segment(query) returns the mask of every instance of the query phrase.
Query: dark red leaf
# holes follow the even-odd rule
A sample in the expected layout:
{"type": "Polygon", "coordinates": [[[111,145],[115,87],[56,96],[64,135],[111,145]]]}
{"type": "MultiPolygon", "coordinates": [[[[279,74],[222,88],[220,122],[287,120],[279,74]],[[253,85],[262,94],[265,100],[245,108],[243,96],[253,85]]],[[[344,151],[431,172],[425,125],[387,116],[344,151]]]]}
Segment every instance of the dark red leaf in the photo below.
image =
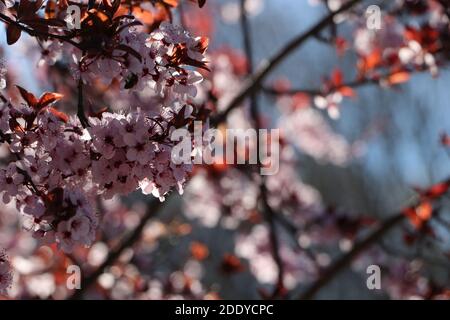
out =
{"type": "Polygon", "coordinates": [[[444,145],[442,146],[450,147],[450,136],[448,134],[444,133],[442,133],[440,137],[441,144],[444,145]]]}
{"type": "Polygon", "coordinates": [[[39,110],[59,100],[63,97],[63,95],[58,93],[45,92],[40,98],[38,104],[38,108],[39,110]]]}
{"type": "Polygon", "coordinates": [[[11,45],[18,41],[21,35],[21,29],[15,25],[13,24],[9,24],[6,31],[7,33],[7,44],[10,45],[11,45]]]}
{"type": "Polygon", "coordinates": [[[112,5],[110,0],[102,0],[103,5],[109,10],[112,8],[112,5]]]}
{"type": "Polygon", "coordinates": [[[209,255],[209,251],[208,247],[204,244],[200,242],[194,241],[196,242],[192,242],[190,248],[191,256],[192,254],[193,258],[199,261],[205,260],[209,255]]]}
{"type": "Polygon", "coordinates": [[[228,274],[240,272],[244,270],[244,267],[242,263],[239,258],[232,254],[231,254],[226,253],[223,257],[222,263],[221,266],[223,272],[228,274]]]}
{"type": "Polygon", "coordinates": [[[59,111],[54,108],[51,107],[46,110],[48,110],[55,116],[60,120],[66,123],[67,123],[69,119],[68,115],[63,112],[59,111]]]}
{"type": "Polygon", "coordinates": [[[28,105],[29,106],[33,108],[36,108],[38,104],[38,100],[37,99],[34,95],[23,88],[17,85],[16,85],[22,97],[28,105]]]}
{"type": "Polygon", "coordinates": [[[426,193],[423,195],[425,196],[428,198],[429,198],[433,199],[441,196],[449,190],[450,186],[450,184],[447,182],[442,182],[444,183],[439,183],[434,185],[428,189],[426,193]]]}
{"type": "Polygon", "coordinates": [[[64,190],[59,187],[54,189],[47,194],[44,199],[47,209],[47,211],[53,213],[58,212],[63,202],[64,194],[64,190]]]}

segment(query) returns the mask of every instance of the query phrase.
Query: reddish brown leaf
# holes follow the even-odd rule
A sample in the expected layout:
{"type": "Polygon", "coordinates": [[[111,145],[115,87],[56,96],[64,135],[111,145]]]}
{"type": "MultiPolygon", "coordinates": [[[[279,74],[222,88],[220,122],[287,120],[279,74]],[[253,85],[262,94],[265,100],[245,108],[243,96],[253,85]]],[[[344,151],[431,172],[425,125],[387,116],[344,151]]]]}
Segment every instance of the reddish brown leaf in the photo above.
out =
{"type": "Polygon", "coordinates": [[[244,270],[244,267],[241,262],[239,258],[234,255],[228,253],[224,255],[222,262],[222,270],[226,273],[233,273],[240,272],[244,270]]]}
{"type": "Polygon", "coordinates": [[[443,146],[450,147],[450,136],[446,133],[442,133],[440,137],[440,141],[443,146]]]}
{"type": "Polygon", "coordinates": [[[406,82],[410,79],[410,75],[408,72],[404,71],[400,71],[390,75],[387,79],[387,83],[390,85],[400,84],[406,82]]]}
{"type": "Polygon", "coordinates": [[[34,95],[23,88],[17,85],[16,85],[22,97],[28,105],[29,106],[33,108],[36,108],[38,104],[38,100],[37,99],[34,95]]]}
{"type": "Polygon", "coordinates": [[[108,108],[106,107],[104,107],[97,111],[94,111],[91,105],[89,105],[89,111],[88,113],[89,117],[94,117],[100,119],[102,118],[102,114],[108,111],[108,108]]]}
{"type": "Polygon", "coordinates": [[[416,213],[415,208],[408,208],[404,210],[403,213],[409,220],[412,225],[417,229],[419,229],[422,225],[423,221],[418,217],[416,213]]]}
{"type": "Polygon", "coordinates": [[[139,7],[133,7],[133,14],[137,20],[138,19],[141,22],[147,25],[149,25],[153,24],[154,20],[154,14],[151,12],[143,9],[139,7]]]}
{"type": "Polygon", "coordinates": [[[36,16],[36,12],[40,9],[43,3],[43,0],[32,1],[30,0],[21,0],[17,11],[17,15],[19,18],[19,20],[23,20],[20,18],[28,18],[36,16]]]}
{"type": "Polygon", "coordinates": [[[439,183],[434,185],[427,190],[424,195],[426,197],[430,199],[433,199],[441,196],[448,191],[450,187],[450,183],[446,182],[442,182],[444,183],[439,183]]]}
{"type": "Polygon", "coordinates": [[[45,18],[48,19],[55,19],[56,17],[56,11],[57,5],[55,1],[51,0],[50,0],[48,1],[47,1],[45,9],[45,18]]]}
{"type": "Polygon", "coordinates": [[[200,68],[209,72],[212,71],[207,67],[207,63],[209,62],[203,62],[194,60],[190,58],[187,58],[186,60],[186,64],[188,64],[188,65],[200,68]]]}
{"type": "Polygon", "coordinates": [[[51,107],[47,109],[60,120],[66,123],[67,123],[69,119],[68,115],[63,112],[59,111],[54,108],[51,107]]]}
{"type": "Polygon", "coordinates": [[[355,97],[356,95],[355,91],[350,87],[348,86],[342,86],[344,87],[340,87],[338,91],[343,95],[341,96],[350,97],[355,97]]]}
{"type": "Polygon", "coordinates": [[[412,207],[408,208],[403,212],[408,218],[412,225],[417,229],[421,229],[426,222],[431,219],[433,212],[433,208],[432,204],[428,201],[425,201],[421,203],[416,207],[412,207]]]}
{"type": "Polygon", "coordinates": [[[45,92],[40,98],[38,104],[38,108],[39,110],[59,100],[63,97],[63,95],[58,93],[45,92]]]}
{"type": "Polygon", "coordinates": [[[367,72],[372,70],[379,66],[382,61],[382,53],[380,49],[375,49],[373,52],[366,56],[363,56],[360,60],[358,64],[359,69],[362,75],[365,75],[367,72]]]}
{"type": "Polygon", "coordinates": [[[209,250],[205,244],[198,242],[192,242],[190,247],[190,251],[194,259],[201,261],[202,260],[206,259],[209,255],[209,250]]]}
{"type": "Polygon", "coordinates": [[[7,27],[6,34],[7,32],[7,44],[10,45],[11,45],[18,41],[21,35],[21,29],[15,25],[13,24],[9,24],[7,27]]]}
{"type": "Polygon", "coordinates": [[[338,55],[341,57],[348,48],[348,44],[346,39],[342,37],[336,37],[335,42],[336,50],[338,55]]]}
{"type": "Polygon", "coordinates": [[[331,79],[333,85],[337,87],[341,85],[343,82],[343,74],[341,70],[339,69],[335,69],[332,74],[331,79]]]}
{"type": "Polygon", "coordinates": [[[163,3],[167,5],[175,8],[177,7],[179,3],[178,4],[178,0],[163,0],[163,3]]]}
{"type": "Polygon", "coordinates": [[[110,0],[102,0],[103,5],[108,9],[110,10],[112,8],[112,4],[110,0]]]}
{"type": "Polygon", "coordinates": [[[205,52],[209,45],[209,38],[207,37],[201,37],[198,45],[197,46],[199,50],[201,53],[205,53],[205,52]]]}
{"type": "Polygon", "coordinates": [[[426,221],[430,219],[432,215],[433,209],[432,205],[431,203],[427,201],[420,204],[416,209],[416,213],[419,218],[423,221],[426,221]]]}

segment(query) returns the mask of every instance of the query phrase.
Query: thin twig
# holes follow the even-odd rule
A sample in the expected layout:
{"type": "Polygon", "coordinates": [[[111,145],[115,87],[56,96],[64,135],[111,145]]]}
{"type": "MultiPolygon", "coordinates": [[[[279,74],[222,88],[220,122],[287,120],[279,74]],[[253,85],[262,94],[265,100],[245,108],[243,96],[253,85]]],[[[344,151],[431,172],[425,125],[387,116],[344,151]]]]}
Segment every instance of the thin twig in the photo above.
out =
{"type": "MultiPolygon", "coordinates": [[[[314,96],[319,95],[325,96],[333,93],[338,91],[343,88],[351,88],[355,89],[366,85],[377,84],[389,83],[389,78],[396,74],[396,72],[391,72],[374,78],[370,78],[366,77],[344,83],[336,86],[332,86],[328,88],[317,89],[307,88],[278,89],[272,87],[266,86],[262,86],[261,90],[266,94],[275,96],[280,95],[285,95],[290,96],[295,95],[301,93],[314,96]]],[[[427,68],[422,68],[417,70],[416,69],[412,70],[406,69],[403,71],[410,73],[420,73],[430,70],[427,68]]]]}
{"type": "Polygon", "coordinates": [[[90,126],[88,119],[86,117],[84,108],[83,97],[83,83],[80,74],[80,78],[78,82],[78,100],[77,115],[83,128],[91,127],[90,126]]]}
{"type": "Polygon", "coordinates": [[[356,88],[369,84],[376,84],[383,80],[381,79],[364,78],[359,80],[353,81],[337,86],[324,90],[319,89],[297,88],[289,89],[285,90],[281,89],[281,90],[275,88],[263,86],[262,89],[263,92],[270,95],[286,95],[290,96],[302,93],[310,95],[327,95],[336,92],[345,87],[356,88]]]}

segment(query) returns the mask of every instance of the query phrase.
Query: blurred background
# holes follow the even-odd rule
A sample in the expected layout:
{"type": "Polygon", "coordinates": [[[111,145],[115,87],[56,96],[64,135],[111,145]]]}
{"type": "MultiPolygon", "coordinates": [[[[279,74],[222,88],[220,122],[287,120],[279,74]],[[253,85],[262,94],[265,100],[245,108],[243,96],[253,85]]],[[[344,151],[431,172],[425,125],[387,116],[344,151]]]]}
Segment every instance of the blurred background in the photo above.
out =
{"type": "MultiPolygon", "coordinates": [[[[439,77],[434,77],[428,72],[413,74],[408,82],[388,87],[370,83],[356,88],[357,96],[343,99],[339,106],[340,117],[332,118],[326,111],[314,106],[314,99],[305,95],[276,95],[264,89],[256,96],[266,127],[281,129],[289,147],[282,150],[282,167],[277,177],[268,177],[269,199],[274,207],[282,205],[284,191],[302,195],[301,204],[281,211],[289,220],[289,227],[282,221],[274,226],[279,242],[279,253],[283,266],[283,289],[276,294],[281,298],[296,298],[339,257],[347,253],[380,222],[403,210],[417,194],[416,188],[424,189],[449,177],[449,149],[442,145],[441,136],[450,129],[448,110],[450,74],[444,64],[439,69],[439,77]]],[[[236,168],[224,170],[199,167],[188,183],[183,196],[173,194],[146,224],[141,239],[121,252],[120,258],[101,273],[95,285],[83,291],[83,298],[130,299],[190,298],[256,299],[271,297],[281,269],[270,249],[271,227],[255,209],[258,190],[248,177],[236,168]]],[[[433,224],[433,237],[419,236],[411,243],[405,240],[412,230],[407,222],[391,230],[320,289],[315,297],[323,299],[396,299],[425,298],[432,291],[447,299],[450,284],[449,261],[450,243],[448,197],[439,206],[443,222],[433,224]],[[366,267],[373,264],[381,266],[382,290],[368,290],[366,267]]],[[[147,205],[154,205],[155,200],[137,193],[127,197],[105,201],[102,205],[104,216],[98,241],[89,249],[81,248],[68,257],[51,247],[39,247],[26,231],[20,231],[22,222],[14,207],[3,207],[0,222],[0,244],[7,249],[15,269],[15,284],[11,290],[12,298],[66,298],[68,293],[64,285],[67,278],[66,267],[76,261],[87,275],[104,261],[119,238],[138,225],[147,205]]],[[[242,86],[243,72],[234,72],[246,64],[241,23],[241,2],[236,0],[209,0],[202,10],[190,3],[183,3],[180,11],[173,12],[175,21],[182,23],[194,34],[210,36],[209,55],[212,67],[205,86],[215,86],[220,101],[228,99],[225,90],[236,91],[242,86]]],[[[313,25],[328,12],[323,3],[303,0],[247,0],[246,4],[255,68],[264,63],[290,40],[313,25]]],[[[358,55],[350,50],[344,54],[338,54],[335,46],[313,38],[285,60],[263,83],[269,87],[288,83],[291,88],[321,89],[325,79],[338,68],[348,81],[357,78],[358,55]]],[[[54,89],[52,82],[44,79],[37,65],[41,54],[31,49],[31,40],[9,47],[3,46],[5,58],[16,83],[35,92],[54,89]]],[[[227,127],[247,127],[250,122],[246,105],[230,114],[227,127]]],[[[341,24],[338,35],[348,39],[356,38],[354,25],[341,24]]],[[[4,32],[0,32],[0,43],[5,44],[4,32]]]]}

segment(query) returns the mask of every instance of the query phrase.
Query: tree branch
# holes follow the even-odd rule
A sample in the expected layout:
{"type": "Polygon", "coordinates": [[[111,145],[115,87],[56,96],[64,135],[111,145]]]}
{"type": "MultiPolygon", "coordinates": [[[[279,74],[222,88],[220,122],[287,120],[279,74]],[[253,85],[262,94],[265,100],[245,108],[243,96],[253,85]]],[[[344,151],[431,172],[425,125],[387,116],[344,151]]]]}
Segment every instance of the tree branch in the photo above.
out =
{"type": "Polygon", "coordinates": [[[258,91],[263,80],[287,57],[307,40],[312,36],[316,35],[324,29],[328,25],[333,22],[334,17],[339,14],[348,10],[363,0],[352,0],[342,5],[338,10],[337,10],[329,14],[316,24],[305,32],[295,38],[284,47],[255,73],[245,81],[241,90],[229,104],[225,109],[225,110],[212,119],[211,124],[216,125],[224,121],[230,112],[233,110],[249,96],[258,91]]]}

